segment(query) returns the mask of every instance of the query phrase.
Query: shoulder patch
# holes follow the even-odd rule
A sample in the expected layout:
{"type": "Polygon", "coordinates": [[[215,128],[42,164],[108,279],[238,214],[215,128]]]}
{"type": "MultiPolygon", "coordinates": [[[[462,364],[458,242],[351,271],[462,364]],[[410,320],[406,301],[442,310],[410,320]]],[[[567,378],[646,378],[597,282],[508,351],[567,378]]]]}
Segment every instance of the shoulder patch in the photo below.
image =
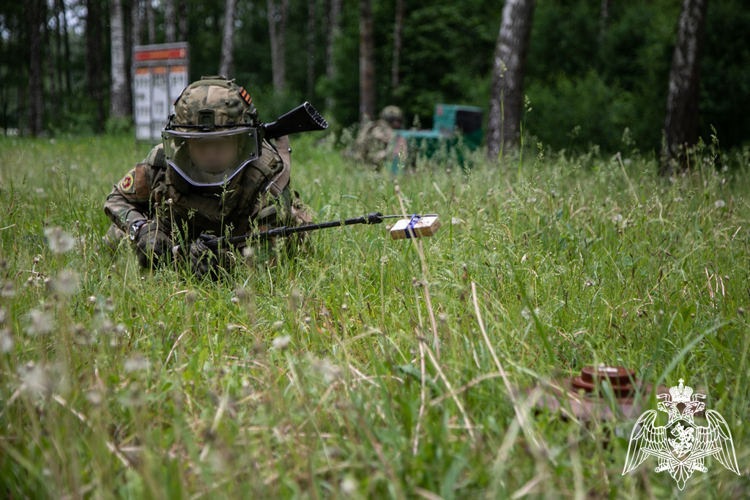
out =
{"type": "Polygon", "coordinates": [[[135,181],[132,173],[128,173],[119,183],[119,187],[121,191],[125,194],[134,194],[136,190],[135,189],[135,181]]]}

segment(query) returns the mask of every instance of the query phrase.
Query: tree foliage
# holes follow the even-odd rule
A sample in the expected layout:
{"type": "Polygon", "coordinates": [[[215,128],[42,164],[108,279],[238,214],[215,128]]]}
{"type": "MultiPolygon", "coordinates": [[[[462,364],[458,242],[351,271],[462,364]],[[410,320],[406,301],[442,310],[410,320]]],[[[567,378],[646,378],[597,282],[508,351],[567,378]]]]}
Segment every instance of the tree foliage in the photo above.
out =
{"type": "MultiPolygon", "coordinates": [[[[681,2],[674,0],[611,2],[603,23],[601,3],[588,0],[537,0],[531,35],[524,91],[530,102],[522,121],[525,133],[554,149],[588,150],[593,144],[608,152],[621,149],[624,129],[641,151],[660,150],[670,63],[675,43],[681,2]]],[[[391,88],[396,1],[373,0],[376,110],[394,102],[405,110],[408,126],[416,121],[429,128],[435,104],[442,102],[475,105],[488,110],[492,60],[503,8],[502,2],[434,0],[428,4],[406,0],[397,90],[391,88]]],[[[307,97],[320,109],[332,103],[326,117],[342,127],[359,120],[359,4],[352,0],[343,0],[340,36],[335,37],[332,53],[335,70],[331,76],[326,73],[331,0],[316,0],[315,23],[309,23],[310,1],[290,0],[285,41],[286,88],[283,93],[274,92],[266,1],[238,2],[235,20],[235,73],[237,81],[252,91],[262,119],[271,120],[307,97]],[[308,26],[315,26],[313,68],[308,67],[308,26]],[[308,78],[310,69],[315,76],[311,96],[308,78]]],[[[724,146],[738,146],[750,136],[750,77],[750,14],[743,0],[713,0],[708,8],[702,58],[699,132],[707,141],[714,125],[724,146]]],[[[103,27],[108,25],[109,0],[65,0],[70,36],[70,57],[62,59],[43,46],[43,61],[71,74],[72,89],[59,89],[57,103],[50,102],[51,86],[46,68],[42,72],[45,79],[44,129],[50,132],[65,130],[101,130],[98,116],[99,105],[84,84],[85,69],[90,67],[85,45],[86,3],[101,5],[103,27]]],[[[22,3],[5,1],[0,7],[0,72],[4,84],[0,94],[0,127],[29,130],[28,88],[29,68],[28,33],[22,3]]],[[[178,11],[185,11],[191,62],[191,79],[218,72],[225,0],[181,0],[178,11]]],[[[109,38],[105,35],[102,48],[101,91],[105,109],[109,109],[109,38]]],[[[155,43],[165,42],[165,1],[154,2],[155,43]]],[[[141,11],[142,41],[148,40],[145,2],[141,11]]],[[[48,28],[55,30],[53,2],[48,0],[48,28]]],[[[132,31],[132,21],[125,15],[126,35],[132,31]]],[[[135,0],[122,0],[126,13],[135,0]]]]}

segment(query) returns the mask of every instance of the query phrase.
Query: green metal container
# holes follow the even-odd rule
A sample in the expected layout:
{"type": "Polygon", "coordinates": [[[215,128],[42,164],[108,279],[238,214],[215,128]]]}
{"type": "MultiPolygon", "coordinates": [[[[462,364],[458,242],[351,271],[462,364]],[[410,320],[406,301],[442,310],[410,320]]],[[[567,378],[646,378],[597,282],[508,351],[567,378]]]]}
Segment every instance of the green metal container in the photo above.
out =
{"type": "MultiPolygon", "coordinates": [[[[436,104],[433,120],[433,128],[429,130],[395,130],[396,135],[393,141],[405,141],[410,162],[414,162],[418,156],[443,160],[455,159],[461,166],[466,167],[465,152],[476,150],[481,144],[483,133],[482,129],[483,113],[482,109],[478,107],[446,104],[436,104]]],[[[394,158],[391,167],[392,173],[397,173],[399,168],[399,158],[394,158]]]]}

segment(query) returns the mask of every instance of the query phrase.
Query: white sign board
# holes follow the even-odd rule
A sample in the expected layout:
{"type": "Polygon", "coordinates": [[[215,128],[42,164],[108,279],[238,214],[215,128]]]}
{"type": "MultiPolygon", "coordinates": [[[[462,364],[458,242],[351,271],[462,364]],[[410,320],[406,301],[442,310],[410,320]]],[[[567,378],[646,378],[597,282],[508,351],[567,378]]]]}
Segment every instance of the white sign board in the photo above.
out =
{"type": "Polygon", "coordinates": [[[173,104],[182,91],[189,84],[189,46],[187,42],[139,46],[134,47],[133,56],[133,88],[136,137],[137,141],[157,142],[161,141],[161,131],[165,127],[169,115],[174,111],[173,104]]]}

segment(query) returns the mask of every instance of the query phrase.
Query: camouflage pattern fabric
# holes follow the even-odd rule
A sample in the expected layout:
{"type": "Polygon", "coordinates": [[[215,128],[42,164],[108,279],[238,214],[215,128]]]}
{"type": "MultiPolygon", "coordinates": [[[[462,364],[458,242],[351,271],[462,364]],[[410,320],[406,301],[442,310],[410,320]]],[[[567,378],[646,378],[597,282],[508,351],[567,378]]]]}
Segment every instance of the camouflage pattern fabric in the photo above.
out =
{"type": "Polygon", "coordinates": [[[388,122],[382,119],[375,121],[369,121],[363,124],[351,148],[350,153],[353,158],[357,161],[362,162],[376,168],[382,167],[386,161],[392,159],[391,144],[395,134],[392,128],[388,122]]]}
{"type": "MultiPolygon", "coordinates": [[[[201,234],[220,236],[237,236],[284,225],[289,226],[310,223],[312,219],[309,211],[288,184],[277,197],[265,192],[269,183],[283,168],[282,159],[269,142],[263,141],[261,157],[251,163],[225,186],[208,188],[194,188],[165,163],[162,145],[155,146],[146,159],[136,165],[112,189],[104,206],[105,213],[113,223],[104,239],[105,245],[112,250],[117,249],[122,238],[126,236],[134,223],[140,220],[158,220],[175,245],[188,245],[197,240],[201,234]]],[[[258,248],[251,252],[265,263],[274,252],[274,241],[257,244],[258,248]]],[[[285,248],[302,246],[304,238],[291,238],[293,245],[285,244],[285,248]]]]}
{"type": "Polygon", "coordinates": [[[180,129],[179,124],[196,125],[203,125],[201,112],[211,111],[211,118],[210,125],[224,125],[239,124],[258,125],[257,111],[245,89],[236,85],[233,81],[222,79],[218,77],[204,77],[185,88],[176,102],[174,126],[176,130],[188,131],[190,129],[180,129]]]}

